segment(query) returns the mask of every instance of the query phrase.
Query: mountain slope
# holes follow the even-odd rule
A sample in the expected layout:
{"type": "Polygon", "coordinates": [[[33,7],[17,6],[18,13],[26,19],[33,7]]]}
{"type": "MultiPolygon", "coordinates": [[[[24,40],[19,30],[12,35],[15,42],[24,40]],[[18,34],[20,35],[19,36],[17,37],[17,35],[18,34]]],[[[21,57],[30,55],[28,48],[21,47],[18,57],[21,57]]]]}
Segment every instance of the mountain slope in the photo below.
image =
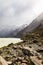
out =
{"type": "Polygon", "coordinates": [[[13,26],[9,26],[11,27],[7,26],[7,29],[5,26],[5,28],[0,30],[0,37],[16,37],[20,38],[21,37],[28,32],[30,32],[39,26],[41,27],[43,27],[43,13],[40,15],[35,19],[34,19],[30,25],[26,25],[26,24],[19,27],[13,26]],[[41,25],[42,26],[40,26],[40,25],[41,25]]]}
{"type": "Polygon", "coordinates": [[[40,26],[40,27],[43,27],[43,14],[39,15],[35,20],[33,20],[33,22],[25,28],[19,32],[17,33],[17,35],[15,36],[20,37],[28,32],[30,32],[36,28],[40,26]],[[40,25],[41,25],[41,26],[40,25]]]}
{"type": "Polygon", "coordinates": [[[8,37],[18,37],[17,34],[22,30],[25,28],[26,28],[27,24],[25,24],[21,26],[16,29],[9,34],[8,37]]]}

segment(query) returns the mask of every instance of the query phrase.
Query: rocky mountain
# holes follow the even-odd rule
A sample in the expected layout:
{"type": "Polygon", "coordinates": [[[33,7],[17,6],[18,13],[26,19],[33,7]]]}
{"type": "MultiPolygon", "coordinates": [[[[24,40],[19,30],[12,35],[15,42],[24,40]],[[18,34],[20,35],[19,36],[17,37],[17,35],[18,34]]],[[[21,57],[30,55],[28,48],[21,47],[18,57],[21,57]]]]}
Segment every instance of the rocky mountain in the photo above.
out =
{"type": "Polygon", "coordinates": [[[18,32],[16,36],[19,37],[20,37],[25,34],[32,31],[38,27],[43,27],[43,12],[42,14],[37,17],[37,18],[32,21],[32,23],[19,32],[18,32]]]}

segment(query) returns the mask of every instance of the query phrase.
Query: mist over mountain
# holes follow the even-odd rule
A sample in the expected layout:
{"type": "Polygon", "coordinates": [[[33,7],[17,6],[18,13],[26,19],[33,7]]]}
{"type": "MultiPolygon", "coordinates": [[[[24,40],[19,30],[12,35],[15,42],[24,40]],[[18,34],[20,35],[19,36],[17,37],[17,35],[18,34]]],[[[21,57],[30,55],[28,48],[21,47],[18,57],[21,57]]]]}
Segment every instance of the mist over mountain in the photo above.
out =
{"type": "Polygon", "coordinates": [[[32,21],[32,23],[25,28],[19,32],[18,32],[16,36],[19,37],[23,36],[21,35],[28,33],[26,32],[31,32],[32,31],[38,27],[41,28],[39,27],[43,27],[43,12],[42,14],[37,17],[37,18],[32,21]]]}
{"type": "Polygon", "coordinates": [[[25,24],[21,25],[20,27],[14,25],[12,26],[10,25],[9,27],[9,25],[1,27],[0,32],[0,37],[4,38],[5,37],[14,37],[18,34],[17,33],[24,29],[27,25],[28,24],[23,25],[25,24]]]}
{"type": "Polygon", "coordinates": [[[3,29],[0,29],[0,37],[21,37],[22,35],[28,33],[26,32],[31,32],[32,31],[38,27],[43,27],[43,13],[40,15],[35,19],[34,19],[30,25],[24,24],[22,26],[18,27],[14,25],[12,26],[5,26],[1,28],[3,29]]]}
{"type": "Polygon", "coordinates": [[[8,26],[2,25],[4,26],[0,27],[0,37],[10,37],[8,35],[13,31],[18,28],[16,27],[18,26],[13,25],[13,26],[6,25],[8,26]]]}
{"type": "Polygon", "coordinates": [[[37,0],[6,0],[8,1],[4,0],[0,0],[0,25],[2,27],[1,25],[15,25],[20,26],[24,24],[30,24],[32,20],[38,16],[42,11],[43,13],[43,0],[42,1],[40,0],[41,1],[37,0]]]}

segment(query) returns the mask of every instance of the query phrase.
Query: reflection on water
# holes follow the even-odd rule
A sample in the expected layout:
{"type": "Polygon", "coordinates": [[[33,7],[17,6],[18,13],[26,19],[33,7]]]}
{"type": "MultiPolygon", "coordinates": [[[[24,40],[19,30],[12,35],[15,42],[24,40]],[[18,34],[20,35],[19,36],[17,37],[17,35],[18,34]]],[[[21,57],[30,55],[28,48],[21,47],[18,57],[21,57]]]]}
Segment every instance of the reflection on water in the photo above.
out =
{"type": "Polygon", "coordinates": [[[0,38],[0,47],[6,46],[11,43],[15,43],[14,44],[18,42],[19,42],[23,41],[19,38],[0,38]]]}

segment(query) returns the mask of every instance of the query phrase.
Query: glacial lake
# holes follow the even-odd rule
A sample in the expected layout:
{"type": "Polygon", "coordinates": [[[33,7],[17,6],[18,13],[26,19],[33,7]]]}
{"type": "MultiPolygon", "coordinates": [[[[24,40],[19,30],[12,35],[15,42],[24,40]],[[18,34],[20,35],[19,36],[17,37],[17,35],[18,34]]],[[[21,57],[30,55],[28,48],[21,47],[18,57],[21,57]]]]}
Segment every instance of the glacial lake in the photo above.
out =
{"type": "Polygon", "coordinates": [[[21,42],[23,41],[19,38],[0,38],[0,48],[8,45],[12,43],[15,44],[19,42],[21,42]]]}

